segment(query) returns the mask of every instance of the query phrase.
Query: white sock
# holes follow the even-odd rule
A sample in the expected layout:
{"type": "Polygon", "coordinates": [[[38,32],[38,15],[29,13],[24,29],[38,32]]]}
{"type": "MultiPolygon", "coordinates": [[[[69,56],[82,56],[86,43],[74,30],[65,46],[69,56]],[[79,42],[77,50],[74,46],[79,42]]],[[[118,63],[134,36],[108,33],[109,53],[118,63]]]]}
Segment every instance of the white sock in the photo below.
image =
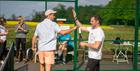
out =
{"type": "Polygon", "coordinates": [[[63,54],[63,60],[65,63],[66,59],[66,58],[63,54]]]}
{"type": "Polygon", "coordinates": [[[62,53],[62,51],[58,50],[58,56],[60,57],[62,53]]]}

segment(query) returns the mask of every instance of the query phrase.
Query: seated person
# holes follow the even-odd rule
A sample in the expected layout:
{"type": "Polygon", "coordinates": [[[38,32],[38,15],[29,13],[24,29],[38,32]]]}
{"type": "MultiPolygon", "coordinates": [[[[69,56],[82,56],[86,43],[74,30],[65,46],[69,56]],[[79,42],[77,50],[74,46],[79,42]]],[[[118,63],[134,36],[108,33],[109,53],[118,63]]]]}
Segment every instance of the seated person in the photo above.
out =
{"type": "Polygon", "coordinates": [[[113,44],[121,44],[121,40],[120,37],[116,37],[114,41],[113,40],[113,44]]]}
{"type": "Polygon", "coordinates": [[[66,62],[66,57],[65,59],[67,52],[68,51],[72,51],[74,47],[74,43],[71,41],[71,37],[70,34],[65,34],[67,35],[61,35],[58,37],[58,41],[61,42],[58,49],[58,54],[59,60],[61,60],[64,65],[66,62]],[[67,47],[71,47],[72,48],[67,48],[67,47]],[[63,58],[63,59],[60,58],[64,57],[63,58]]]}

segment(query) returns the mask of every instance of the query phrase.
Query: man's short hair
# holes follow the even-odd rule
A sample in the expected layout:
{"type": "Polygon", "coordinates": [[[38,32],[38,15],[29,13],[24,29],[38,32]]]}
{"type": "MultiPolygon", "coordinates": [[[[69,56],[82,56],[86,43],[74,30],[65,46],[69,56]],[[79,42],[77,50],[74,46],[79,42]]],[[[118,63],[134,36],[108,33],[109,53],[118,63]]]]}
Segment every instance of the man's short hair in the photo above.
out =
{"type": "Polygon", "coordinates": [[[98,20],[100,25],[101,25],[101,17],[98,15],[93,15],[95,16],[91,16],[95,18],[95,20],[98,20]]]}
{"type": "Polygon", "coordinates": [[[17,19],[20,20],[24,20],[24,17],[22,16],[18,16],[17,19]]]}

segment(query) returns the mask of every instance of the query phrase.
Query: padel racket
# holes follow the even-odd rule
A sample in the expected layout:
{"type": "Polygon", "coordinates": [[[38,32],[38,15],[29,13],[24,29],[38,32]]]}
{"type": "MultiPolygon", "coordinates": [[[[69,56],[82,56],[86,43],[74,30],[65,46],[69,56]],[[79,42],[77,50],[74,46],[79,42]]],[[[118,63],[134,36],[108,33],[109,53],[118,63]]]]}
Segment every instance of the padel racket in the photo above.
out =
{"type": "Polygon", "coordinates": [[[33,58],[35,54],[35,52],[30,48],[28,48],[26,52],[26,58],[28,61],[33,59],[33,58]]]}

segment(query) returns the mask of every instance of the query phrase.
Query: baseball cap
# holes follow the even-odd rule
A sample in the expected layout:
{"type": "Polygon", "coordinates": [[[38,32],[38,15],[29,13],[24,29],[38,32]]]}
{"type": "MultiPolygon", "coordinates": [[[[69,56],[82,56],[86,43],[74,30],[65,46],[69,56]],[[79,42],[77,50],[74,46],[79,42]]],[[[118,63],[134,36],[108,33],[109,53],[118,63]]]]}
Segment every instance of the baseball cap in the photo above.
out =
{"type": "Polygon", "coordinates": [[[56,11],[52,10],[48,10],[45,12],[45,16],[48,16],[49,14],[56,13],[56,11]]]}

